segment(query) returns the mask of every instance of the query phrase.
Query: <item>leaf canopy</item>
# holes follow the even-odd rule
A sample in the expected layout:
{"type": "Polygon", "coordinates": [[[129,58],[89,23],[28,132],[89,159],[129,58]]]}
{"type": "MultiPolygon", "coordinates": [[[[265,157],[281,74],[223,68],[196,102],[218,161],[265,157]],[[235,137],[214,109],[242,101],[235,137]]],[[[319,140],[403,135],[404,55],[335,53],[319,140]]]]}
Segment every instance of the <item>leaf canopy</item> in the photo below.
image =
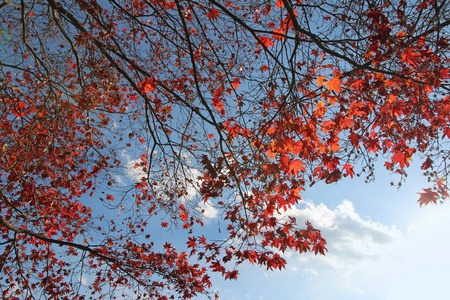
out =
{"type": "Polygon", "coordinates": [[[238,279],[238,266],[245,261],[271,269],[283,269],[287,263],[282,254],[287,250],[325,254],[326,245],[320,231],[289,216],[289,209],[301,202],[301,191],[318,182],[332,183],[362,175],[372,181],[375,159],[384,160],[386,169],[404,178],[411,160],[422,162],[422,170],[436,185],[419,194],[421,206],[448,198],[447,186],[450,130],[449,3],[445,1],[351,1],[287,1],[210,1],[32,0],[28,1],[4,1],[0,6],[0,106],[0,292],[7,299],[49,298],[54,299],[118,298],[132,295],[144,299],[190,298],[211,291],[210,272],[218,272],[228,279],[238,279]],[[202,235],[207,215],[221,218],[215,236],[202,235]],[[175,229],[180,238],[161,243],[153,236],[175,229]]]}

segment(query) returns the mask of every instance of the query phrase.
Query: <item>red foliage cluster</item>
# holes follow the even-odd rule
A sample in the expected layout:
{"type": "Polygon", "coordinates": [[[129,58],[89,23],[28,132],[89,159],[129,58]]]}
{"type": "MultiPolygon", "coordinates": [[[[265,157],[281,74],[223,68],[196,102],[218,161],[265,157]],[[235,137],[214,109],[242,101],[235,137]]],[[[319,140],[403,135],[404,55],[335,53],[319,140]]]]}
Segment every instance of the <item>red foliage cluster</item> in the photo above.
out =
{"type": "Polygon", "coordinates": [[[324,238],[306,219],[305,227],[288,214],[293,206],[301,202],[301,191],[318,182],[332,183],[362,175],[372,180],[375,159],[385,159],[385,168],[404,177],[412,159],[423,160],[422,170],[437,185],[422,192],[419,201],[422,206],[449,197],[447,184],[450,130],[449,3],[442,1],[314,1],[197,1],[60,0],[37,0],[0,3],[0,158],[0,291],[4,299],[80,299],[132,295],[136,298],[190,298],[200,293],[208,293],[211,284],[208,272],[219,272],[227,279],[237,279],[239,263],[249,262],[271,269],[285,268],[284,251],[326,253],[324,238]],[[204,212],[209,206],[222,220],[216,236],[203,236],[204,212]],[[176,239],[161,243],[151,238],[177,226],[186,244],[176,239]]]}

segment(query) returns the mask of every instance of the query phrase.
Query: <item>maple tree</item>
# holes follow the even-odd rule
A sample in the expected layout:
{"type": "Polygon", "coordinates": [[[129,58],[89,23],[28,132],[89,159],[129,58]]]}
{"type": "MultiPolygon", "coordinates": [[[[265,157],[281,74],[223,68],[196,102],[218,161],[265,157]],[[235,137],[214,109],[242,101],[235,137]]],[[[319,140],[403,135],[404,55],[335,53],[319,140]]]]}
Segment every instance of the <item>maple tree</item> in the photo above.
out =
{"type": "Polygon", "coordinates": [[[369,181],[374,175],[374,159],[384,159],[386,169],[405,177],[412,158],[423,160],[422,169],[435,186],[420,193],[419,204],[435,203],[448,197],[447,185],[450,129],[449,62],[449,4],[444,1],[406,1],[402,0],[344,1],[307,0],[249,1],[75,0],[71,1],[41,0],[18,1],[4,0],[0,5],[1,26],[0,213],[0,290],[4,299],[79,299],[133,295],[138,298],[188,298],[210,291],[209,272],[219,272],[227,279],[236,279],[240,263],[248,262],[279,270],[287,264],[281,254],[286,251],[325,253],[325,241],[311,223],[298,224],[288,210],[301,201],[301,191],[319,181],[334,183],[345,177],[366,176],[369,181]],[[200,235],[207,207],[215,209],[222,220],[217,237],[200,235]],[[184,228],[185,248],[171,241],[158,245],[151,235],[172,228],[184,228]]]}

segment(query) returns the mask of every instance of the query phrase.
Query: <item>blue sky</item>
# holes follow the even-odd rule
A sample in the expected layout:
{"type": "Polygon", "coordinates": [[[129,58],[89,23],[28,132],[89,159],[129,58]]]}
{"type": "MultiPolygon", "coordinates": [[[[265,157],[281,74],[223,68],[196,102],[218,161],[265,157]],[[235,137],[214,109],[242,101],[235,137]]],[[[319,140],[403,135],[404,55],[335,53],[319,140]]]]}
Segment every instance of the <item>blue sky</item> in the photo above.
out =
{"type": "Polygon", "coordinates": [[[271,272],[257,266],[245,265],[240,270],[240,275],[237,281],[224,281],[219,277],[214,277],[214,287],[220,291],[221,299],[300,299],[304,300],[363,299],[377,300],[382,299],[446,299],[450,289],[447,282],[450,264],[450,236],[447,232],[450,227],[450,207],[447,203],[419,208],[417,201],[421,189],[431,186],[420,174],[420,169],[413,165],[407,180],[399,190],[389,185],[390,181],[397,179],[382,171],[378,172],[375,182],[365,184],[363,179],[346,180],[334,185],[316,185],[306,191],[303,195],[305,202],[289,212],[300,222],[307,219],[320,229],[328,242],[328,252],[326,256],[320,256],[290,253],[285,254],[288,264],[285,270],[271,272]]]}
{"type": "MultiPolygon", "coordinates": [[[[436,300],[447,299],[450,291],[448,283],[450,264],[450,236],[447,232],[450,227],[450,207],[449,203],[420,207],[417,202],[421,189],[431,186],[421,174],[419,167],[412,163],[407,180],[400,189],[390,186],[390,181],[399,179],[386,173],[380,163],[375,181],[367,184],[361,178],[347,179],[332,185],[318,184],[306,190],[303,194],[304,202],[286,213],[296,217],[299,224],[307,220],[311,221],[327,240],[328,251],[325,256],[288,252],[284,254],[288,262],[286,269],[279,271],[268,271],[264,268],[248,264],[240,266],[238,280],[224,281],[220,275],[212,274],[213,290],[219,290],[221,300],[270,300],[274,299],[293,300],[394,300],[403,299],[414,300],[431,299],[436,300]]],[[[161,230],[151,236],[156,243],[166,241],[184,243],[183,230],[174,228],[166,232],[161,230]]],[[[210,210],[208,214],[209,219],[205,221],[205,234],[214,234],[219,217],[210,210]]],[[[129,177],[140,177],[135,169],[130,169],[129,177]]],[[[81,280],[87,285],[93,279],[87,276],[81,280]]],[[[200,296],[194,299],[207,299],[200,296]]]]}
{"type": "MultiPolygon", "coordinates": [[[[304,202],[287,212],[297,218],[299,225],[308,219],[315,227],[321,230],[328,243],[328,251],[326,256],[319,256],[289,252],[284,254],[288,262],[286,269],[279,271],[267,271],[263,268],[247,264],[240,267],[240,274],[237,281],[224,281],[221,276],[213,276],[213,290],[218,288],[222,299],[228,300],[255,299],[300,299],[304,300],[363,299],[374,300],[383,299],[431,299],[435,300],[447,299],[450,290],[448,283],[450,264],[450,236],[447,232],[450,227],[450,204],[428,206],[420,208],[417,202],[421,190],[430,186],[420,174],[420,169],[413,165],[409,170],[410,175],[400,190],[390,186],[390,181],[398,179],[380,170],[376,175],[376,181],[367,185],[362,178],[349,179],[330,185],[318,184],[308,189],[302,194],[304,202]]],[[[157,233],[152,235],[156,242],[172,241],[185,242],[177,238],[181,234],[176,230],[165,232],[155,225],[157,233]]],[[[218,216],[215,210],[205,206],[207,220],[204,230],[212,232],[214,227],[207,224],[218,223],[218,216]]],[[[144,175],[133,169],[129,177],[139,177],[144,175]]],[[[87,277],[78,279],[87,285],[92,278],[87,277]]],[[[250,89],[242,79],[241,90],[250,89]]],[[[131,163],[133,157],[124,154],[125,159],[131,163]]],[[[194,168],[190,177],[195,178],[196,172],[194,168]]],[[[383,169],[382,164],[376,169],[383,169]]]]}
{"type": "MultiPolygon", "coordinates": [[[[428,188],[432,186],[422,174],[420,169],[421,159],[415,157],[408,170],[408,176],[399,189],[389,183],[399,181],[398,175],[392,175],[385,171],[382,159],[376,164],[375,182],[365,183],[363,178],[346,178],[335,184],[328,185],[320,183],[306,189],[302,195],[304,201],[287,213],[296,217],[298,224],[303,224],[307,219],[317,228],[321,230],[328,243],[326,256],[316,256],[312,254],[298,254],[290,252],[284,254],[288,262],[286,269],[279,271],[268,271],[264,268],[248,264],[240,267],[238,280],[224,281],[222,277],[216,274],[212,276],[213,290],[219,290],[221,299],[230,300],[257,299],[317,300],[360,299],[364,300],[431,299],[435,300],[446,299],[449,293],[448,282],[450,266],[450,236],[447,232],[450,227],[450,203],[431,205],[421,208],[417,201],[423,188],[428,188]]],[[[206,206],[205,227],[201,230],[210,238],[214,238],[220,218],[213,208],[206,206]]],[[[184,242],[183,235],[176,227],[166,232],[161,230],[151,236],[156,241],[184,242]]],[[[128,174],[129,178],[139,178],[144,175],[135,169],[130,169],[128,174]]],[[[131,155],[123,154],[130,166],[134,165],[131,155]]],[[[193,198],[196,193],[193,188],[190,193],[193,198]]],[[[200,296],[194,299],[207,299],[200,296]]]]}

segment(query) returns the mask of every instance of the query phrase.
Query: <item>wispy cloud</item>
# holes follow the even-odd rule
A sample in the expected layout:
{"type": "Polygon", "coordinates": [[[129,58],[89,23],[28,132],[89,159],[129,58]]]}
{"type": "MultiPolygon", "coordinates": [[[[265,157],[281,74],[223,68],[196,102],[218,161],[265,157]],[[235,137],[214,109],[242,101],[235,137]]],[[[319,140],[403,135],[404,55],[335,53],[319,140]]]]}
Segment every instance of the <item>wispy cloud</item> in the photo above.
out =
{"type": "MultiPolygon", "coordinates": [[[[183,154],[182,158],[186,163],[186,165],[180,166],[177,171],[168,169],[164,172],[158,172],[161,174],[167,174],[158,180],[159,184],[165,188],[162,189],[173,190],[182,188],[185,192],[180,196],[179,201],[183,203],[192,203],[192,201],[198,201],[199,192],[202,182],[200,178],[202,174],[197,168],[191,167],[189,165],[191,158],[188,154],[183,154]]],[[[135,182],[141,181],[142,178],[147,178],[148,174],[139,164],[143,161],[139,158],[133,160],[128,154],[124,153],[122,154],[126,161],[126,173],[127,177],[135,182]]],[[[212,202],[208,200],[205,204],[201,199],[199,203],[193,202],[196,210],[201,213],[204,219],[212,219],[217,217],[218,211],[214,206],[212,202]]]]}

